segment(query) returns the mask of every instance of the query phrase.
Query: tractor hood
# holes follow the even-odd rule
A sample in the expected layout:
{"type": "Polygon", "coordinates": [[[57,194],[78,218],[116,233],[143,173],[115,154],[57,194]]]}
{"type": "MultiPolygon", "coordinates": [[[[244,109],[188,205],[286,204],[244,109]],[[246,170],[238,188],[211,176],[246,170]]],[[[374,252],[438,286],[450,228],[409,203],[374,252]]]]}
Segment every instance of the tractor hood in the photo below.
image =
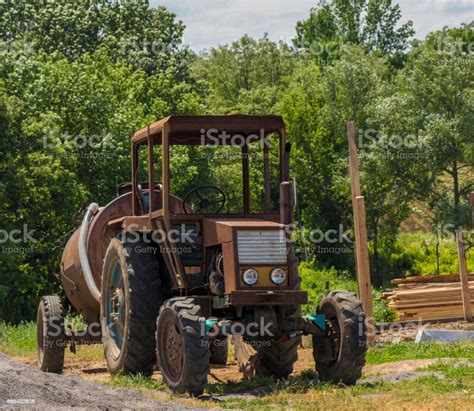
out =
{"type": "MultiPolygon", "coordinates": [[[[242,233],[253,232],[258,239],[258,233],[264,233],[273,232],[274,236],[281,236],[285,237],[285,225],[274,222],[264,220],[252,219],[240,219],[236,220],[218,219],[205,219],[203,223],[204,236],[205,240],[205,247],[210,246],[232,242],[232,241],[237,239],[238,233],[242,233]]],[[[265,234],[261,234],[263,242],[265,234]]]]}

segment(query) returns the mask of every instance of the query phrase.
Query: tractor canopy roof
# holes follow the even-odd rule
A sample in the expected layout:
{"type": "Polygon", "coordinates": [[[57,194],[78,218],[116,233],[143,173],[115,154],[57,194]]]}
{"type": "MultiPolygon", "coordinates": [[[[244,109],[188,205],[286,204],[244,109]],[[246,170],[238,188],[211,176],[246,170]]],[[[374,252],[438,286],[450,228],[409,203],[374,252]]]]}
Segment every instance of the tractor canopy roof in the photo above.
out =
{"type": "Polygon", "coordinates": [[[285,127],[284,122],[281,116],[259,116],[237,115],[230,115],[226,116],[170,116],[153,123],[135,133],[132,139],[133,144],[139,144],[146,143],[149,136],[153,138],[155,144],[162,144],[163,130],[167,131],[169,145],[200,145],[208,143],[211,139],[215,145],[217,140],[220,142],[216,144],[228,145],[232,145],[234,140],[228,136],[240,135],[244,136],[255,135],[262,138],[272,133],[276,133],[281,134],[285,127]]]}

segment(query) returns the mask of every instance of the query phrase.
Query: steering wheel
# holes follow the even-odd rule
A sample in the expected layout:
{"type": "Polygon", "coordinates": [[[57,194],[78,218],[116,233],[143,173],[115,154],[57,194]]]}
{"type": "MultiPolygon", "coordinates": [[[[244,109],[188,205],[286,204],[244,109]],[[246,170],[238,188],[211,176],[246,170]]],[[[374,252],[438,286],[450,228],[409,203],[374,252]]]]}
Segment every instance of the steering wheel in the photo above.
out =
{"type": "Polygon", "coordinates": [[[197,214],[204,209],[208,209],[212,206],[215,206],[207,213],[212,214],[217,214],[223,209],[226,199],[225,193],[219,187],[213,186],[201,186],[203,187],[198,187],[188,192],[183,199],[183,209],[185,214],[190,214],[192,213],[197,214]],[[209,198],[208,194],[211,194],[209,198]]]}

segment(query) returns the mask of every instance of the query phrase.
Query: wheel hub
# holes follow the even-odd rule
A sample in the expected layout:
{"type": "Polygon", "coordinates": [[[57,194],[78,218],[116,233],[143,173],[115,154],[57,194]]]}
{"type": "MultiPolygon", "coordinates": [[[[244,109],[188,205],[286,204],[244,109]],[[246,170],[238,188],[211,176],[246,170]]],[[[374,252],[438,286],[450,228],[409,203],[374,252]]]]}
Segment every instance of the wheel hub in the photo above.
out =
{"type": "Polygon", "coordinates": [[[184,354],[182,336],[173,323],[169,323],[166,332],[165,343],[166,357],[165,359],[167,368],[172,377],[176,379],[181,375],[183,364],[183,352],[184,354]]]}

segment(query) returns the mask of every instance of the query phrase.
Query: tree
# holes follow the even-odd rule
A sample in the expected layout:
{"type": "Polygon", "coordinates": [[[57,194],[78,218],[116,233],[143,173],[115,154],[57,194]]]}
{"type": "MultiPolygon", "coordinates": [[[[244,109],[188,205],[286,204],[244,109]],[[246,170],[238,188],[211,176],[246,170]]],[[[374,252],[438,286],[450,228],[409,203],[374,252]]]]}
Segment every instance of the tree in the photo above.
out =
{"type": "MultiPolygon", "coordinates": [[[[446,203],[450,204],[451,215],[445,223],[449,223],[456,227],[467,223],[469,216],[467,197],[474,187],[472,180],[474,143],[474,61],[471,54],[467,54],[468,44],[456,40],[473,38],[471,24],[462,29],[444,30],[429,35],[426,43],[416,48],[410,53],[407,67],[400,75],[398,79],[399,90],[395,97],[407,102],[404,114],[409,121],[403,135],[418,134],[424,139],[423,150],[425,168],[431,182],[429,190],[432,206],[438,209],[445,209],[442,214],[446,216],[446,203]],[[451,193],[447,198],[445,191],[451,193]],[[439,202],[445,203],[442,207],[439,202]]],[[[400,113],[400,106],[395,109],[400,113]]]]}
{"type": "MultiPolygon", "coordinates": [[[[296,174],[301,202],[304,206],[303,217],[306,226],[311,229],[318,228],[323,231],[338,228],[341,223],[345,230],[352,226],[352,214],[350,200],[350,188],[348,182],[348,151],[346,131],[347,120],[355,120],[361,129],[367,128],[370,104],[381,92],[381,79],[386,69],[380,59],[365,55],[361,49],[355,48],[351,50],[352,58],[344,56],[323,71],[314,63],[302,62],[287,87],[279,108],[288,126],[288,134],[295,147],[292,157],[292,168],[296,174]]],[[[340,255],[319,255],[320,260],[344,268],[351,265],[351,255],[347,252],[340,255]]],[[[337,244],[348,248],[351,244],[337,244]]]]}
{"type": "Polygon", "coordinates": [[[202,94],[208,109],[214,114],[226,114],[234,112],[239,112],[247,114],[267,114],[273,111],[280,95],[280,91],[285,78],[291,74],[294,62],[291,50],[283,43],[278,44],[273,42],[265,35],[262,39],[256,40],[246,36],[230,45],[223,45],[212,49],[195,62],[193,72],[195,76],[201,80],[202,94]]]}
{"type": "Polygon", "coordinates": [[[0,3],[0,39],[19,52],[34,52],[43,51],[48,54],[58,53],[70,60],[77,60],[82,58],[84,54],[91,54],[100,50],[116,61],[124,62],[143,69],[149,74],[171,69],[175,74],[175,79],[182,80],[187,76],[187,67],[191,54],[187,48],[182,46],[182,38],[185,26],[181,21],[176,21],[175,15],[162,7],[152,8],[147,0],[122,1],[94,0],[58,0],[54,1],[36,0],[25,2],[21,0],[5,0],[0,3]]]}
{"type": "Polygon", "coordinates": [[[392,0],[333,0],[329,2],[321,0],[317,6],[311,9],[309,18],[298,22],[296,26],[297,37],[293,40],[296,47],[305,49],[320,63],[326,64],[330,61],[340,57],[343,52],[348,50],[349,45],[362,45],[367,52],[378,52],[385,56],[390,56],[404,51],[408,46],[408,42],[414,34],[413,23],[410,21],[398,27],[401,16],[400,5],[392,5],[392,0]]]}

